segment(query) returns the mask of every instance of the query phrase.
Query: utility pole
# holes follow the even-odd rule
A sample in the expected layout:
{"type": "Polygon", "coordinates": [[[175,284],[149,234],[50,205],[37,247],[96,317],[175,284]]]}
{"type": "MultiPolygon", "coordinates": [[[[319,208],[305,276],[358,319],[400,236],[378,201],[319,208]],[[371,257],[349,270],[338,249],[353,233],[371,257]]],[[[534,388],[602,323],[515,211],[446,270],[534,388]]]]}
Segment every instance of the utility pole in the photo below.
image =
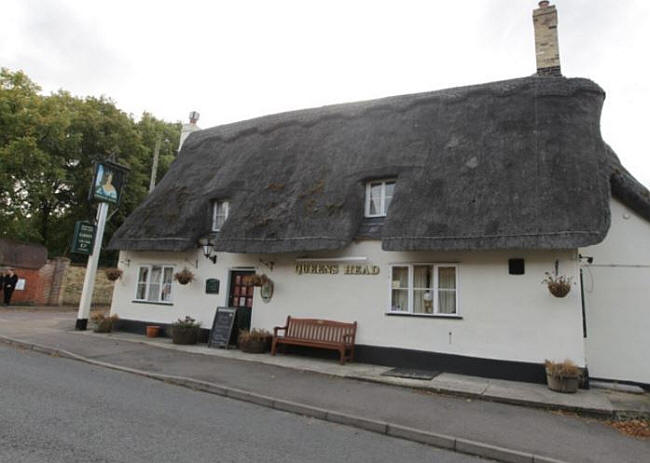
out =
{"type": "Polygon", "coordinates": [[[156,182],[156,177],[159,157],[159,153],[161,142],[161,137],[159,136],[156,141],[154,151],[152,168],[149,189],[149,194],[154,189],[156,182]]]}
{"type": "Polygon", "coordinates": [[[98,206],[97,217],[96,215],[97,227],[92,254],[88,256],[87,266],[84,279],[84,283],[79,306],[78,315],[75,327],[76,330],[86,330],[90,311],[96,273],[100,255],[102,242],[109,204],[105,202],[100,202],[98,206]]]}

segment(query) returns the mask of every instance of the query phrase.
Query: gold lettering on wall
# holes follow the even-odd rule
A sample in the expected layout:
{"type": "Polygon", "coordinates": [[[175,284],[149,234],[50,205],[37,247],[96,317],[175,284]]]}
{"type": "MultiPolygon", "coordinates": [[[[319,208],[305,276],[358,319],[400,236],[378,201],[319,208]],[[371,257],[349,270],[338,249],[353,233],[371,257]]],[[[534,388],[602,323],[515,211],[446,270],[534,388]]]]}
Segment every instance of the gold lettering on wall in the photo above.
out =
{"type": "MultiPolygon", "coordinates": [[[[296,263],[295,270],[297,274],[339,274],[339,264],[307,263],[301,263],[296,263]]],[[[343,265],[343,273],[347,275],[378,275],[380,272],[380,267],[377,265],[343,265]]]]}

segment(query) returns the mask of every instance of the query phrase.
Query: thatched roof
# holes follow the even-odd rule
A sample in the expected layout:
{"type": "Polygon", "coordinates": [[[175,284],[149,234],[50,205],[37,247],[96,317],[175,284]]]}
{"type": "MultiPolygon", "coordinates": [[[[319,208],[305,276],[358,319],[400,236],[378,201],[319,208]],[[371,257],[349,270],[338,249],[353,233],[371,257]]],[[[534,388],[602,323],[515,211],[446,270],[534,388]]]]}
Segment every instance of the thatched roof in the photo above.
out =
{"type": "MultiPolygon", "coordinates": [[[[595,83],[584,79],[531,77],[487,84],[278,114],[191,133],[164,179],[115,234],[109,246],[114,249],[151,250],[183,250],[196,247],[197,239],[209,233],[211,200],[229,199],[231,214],[216,238],[218,250],[247,253],[280,253],[342,248],[360,235],[381,238],[384,250],[428,250],[524,248],[563,249],[599,243],[605,236],[610,224],[609,208],[611,155],[600,134],[599,124],[604,92],[595,83]],[[364,184],[370,179],[397,178],[393,201],[382,225],[364,222],[364,184]]],[[[639,209],[650,210],[650,204],[632,177],[621,174],[613,179],[614,192],[625,201],[633,201],[639,209]]]]}

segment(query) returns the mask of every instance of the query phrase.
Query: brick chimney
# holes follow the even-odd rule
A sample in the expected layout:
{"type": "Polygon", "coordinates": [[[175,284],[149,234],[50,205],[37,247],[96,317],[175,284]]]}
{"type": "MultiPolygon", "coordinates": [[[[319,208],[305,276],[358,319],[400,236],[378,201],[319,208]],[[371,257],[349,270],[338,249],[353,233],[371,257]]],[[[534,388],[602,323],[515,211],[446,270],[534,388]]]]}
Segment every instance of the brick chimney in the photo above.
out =
{"type": "Polygon", "coordinates": [[[183,144],[187,137],[193,132],[200,129],[196,124],[199,118],[200,114],[196,111],[192,111],[189,116],[189,123],[182,126],[178,151],[180,151],[183,144]]]}
{"type": "Polygon", "coordinates": [[[556,6],[549,4],[548,0],[539,1],[539,8],[533,11],[533,20],[535,36],[535,44],[537,68],[537,74],[540,76],[561,76],[557,27],[558,22],[556,6]]]}

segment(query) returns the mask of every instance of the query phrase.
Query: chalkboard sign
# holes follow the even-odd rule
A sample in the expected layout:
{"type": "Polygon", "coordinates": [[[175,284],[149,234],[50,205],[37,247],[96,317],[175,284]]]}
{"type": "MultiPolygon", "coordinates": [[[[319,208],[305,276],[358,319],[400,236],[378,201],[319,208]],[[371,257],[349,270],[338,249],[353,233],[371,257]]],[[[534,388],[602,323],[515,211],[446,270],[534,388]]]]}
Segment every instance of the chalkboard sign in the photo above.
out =
{"type": "Polygon", "coordinates": [[[219,280],[217,279],[207,279],[206,282],[206,288],[205,290],[206,294],[218,294],[219,292],[219,280]]]}
{"type": "Polygon", "coordinates": [[[223,347],[228,348],[232,334],[233,327],[236,313],[236,308],[222,307],[218,307],[214,319],[212,329],[211,329],[208,343],[208,347],[223,347]]]}

